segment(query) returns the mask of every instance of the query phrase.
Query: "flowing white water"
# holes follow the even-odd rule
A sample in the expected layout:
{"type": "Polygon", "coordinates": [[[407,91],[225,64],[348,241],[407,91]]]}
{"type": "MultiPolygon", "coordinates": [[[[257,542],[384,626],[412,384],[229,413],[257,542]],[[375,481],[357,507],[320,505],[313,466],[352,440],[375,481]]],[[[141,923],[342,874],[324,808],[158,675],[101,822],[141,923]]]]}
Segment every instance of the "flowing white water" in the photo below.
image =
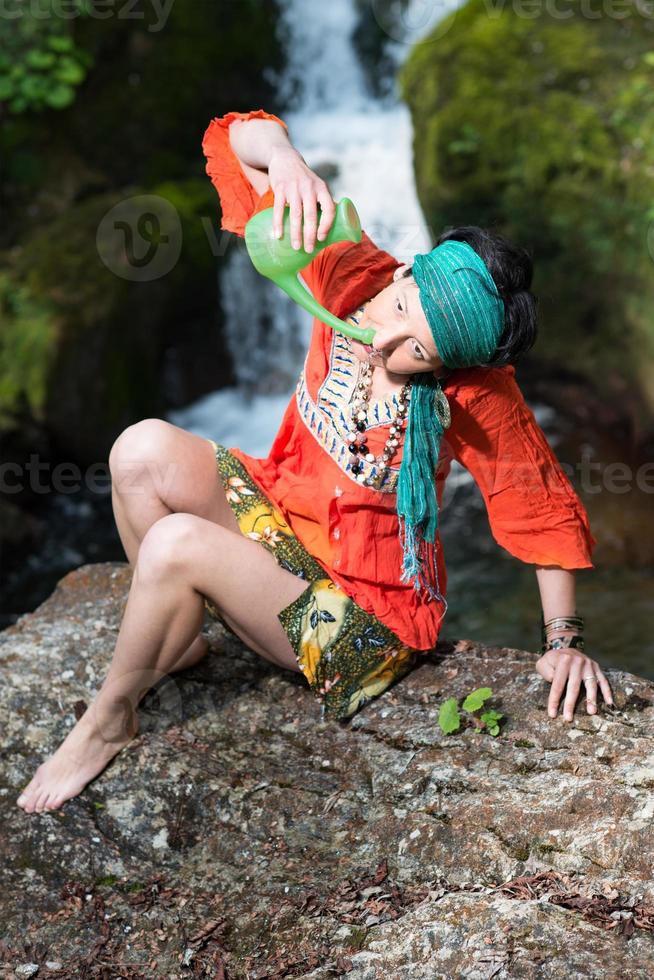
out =
{"type": "MultiPolygon", "coordinates": [[[[282,6],[279,28],[288,56],[283,74],[275,80],[291,139],[312,169],[328,168],[336,176],[326,178],[335,201],[347,195],[355,203],[365,230],[376,243],[401,261],[409,263],[416,252],[429,250],[432,243],[417,200],[413,172],[411,119],[407,108],[399,100],[395,85],[390,95],[381,100],[369,95],[351,38],[357,22],[356,0],[287,0],[282,6]]],[[[311,318],[275,286],[256,274],[244,249],[235,248],[221,269],[221,294],[226,323],[226,337],[238,382],[236,387],[221,389],[168,416],[174,424],[260,457],[267,454],[298,376],[310,336],[311,318]]],[[[389,33],[389,51],[398,65],[410,50],[460,0],[413,0],[398,25],[384,25],[389,33]]],[[[376,17],[383,4],[369,0],[376,17]]]]}

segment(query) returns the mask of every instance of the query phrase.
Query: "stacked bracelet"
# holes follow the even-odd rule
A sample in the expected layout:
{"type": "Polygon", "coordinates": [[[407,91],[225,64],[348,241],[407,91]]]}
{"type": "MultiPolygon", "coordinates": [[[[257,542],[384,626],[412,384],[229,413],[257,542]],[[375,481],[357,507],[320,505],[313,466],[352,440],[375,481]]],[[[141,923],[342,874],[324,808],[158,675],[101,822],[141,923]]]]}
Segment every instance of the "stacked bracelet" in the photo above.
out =
{"type": "Polygon", "coordinates": [[[584,651],[584,639],[583,634],[584,622],[582,617],[575,615],[554,618],[545,623],[541,614],[541,650],[543,654],[550,650],[567,649],[571,648],[584,651]]]}

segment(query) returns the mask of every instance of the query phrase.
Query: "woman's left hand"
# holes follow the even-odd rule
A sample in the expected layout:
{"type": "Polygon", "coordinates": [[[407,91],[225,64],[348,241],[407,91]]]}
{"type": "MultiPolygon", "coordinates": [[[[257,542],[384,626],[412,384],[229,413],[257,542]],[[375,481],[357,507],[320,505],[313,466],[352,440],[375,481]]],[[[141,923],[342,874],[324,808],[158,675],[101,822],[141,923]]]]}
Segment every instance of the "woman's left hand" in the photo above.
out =
{"type": "Polygon", "coordinates": [[[556,718],[562,694],[565,689],[565,698],[563,708],[563,714],[566,721],[572,721],[575,708],[582,682],[586,691],[586,709],[589,714],[597,713],[598,687],[601,691],[605,702],[610,705],[614,703],[609,683],[598,664],[584,654],[575,649],[548,650],[535,664],[537,672],[547,681],[552,683],[548,701],[548,715],[552,718],[556,718]]]}

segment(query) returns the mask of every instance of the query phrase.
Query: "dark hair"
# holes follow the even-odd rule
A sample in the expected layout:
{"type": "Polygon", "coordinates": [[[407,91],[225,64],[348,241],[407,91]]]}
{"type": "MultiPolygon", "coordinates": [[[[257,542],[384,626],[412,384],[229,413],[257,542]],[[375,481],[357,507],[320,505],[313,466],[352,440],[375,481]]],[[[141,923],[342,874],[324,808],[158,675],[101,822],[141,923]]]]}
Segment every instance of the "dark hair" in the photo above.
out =
{"type": "MultiPolygon", "coordinates": [[[[473,248],[485,263],[505,304],[505,326],[494,355],[487,363],[491,366],[499,366],[514,363],[534,345],[537,337],[537,310],[538,298],[529,290],[533,274],[532,258],[526,250],[514,244],[502,236],[477,226],[463,226],[445,230],[439,237],[435,245],[451,240],[465,242],[473,248]]],[[[412,275],[412,268],[403,272],[404,276],[412,275]]]]}

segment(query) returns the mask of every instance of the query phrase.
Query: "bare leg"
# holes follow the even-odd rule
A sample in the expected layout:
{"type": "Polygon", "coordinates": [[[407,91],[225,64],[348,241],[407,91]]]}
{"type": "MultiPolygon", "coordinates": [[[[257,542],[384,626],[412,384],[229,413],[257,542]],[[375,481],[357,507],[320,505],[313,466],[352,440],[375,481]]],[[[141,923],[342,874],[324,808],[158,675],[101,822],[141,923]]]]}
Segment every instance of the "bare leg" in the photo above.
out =
{"type": "Polygon", "coordinates": [[[125,611],[109,672],[95,698],[54,755],[40,767],[20,798],[26,812],[54,809],[66,800],[78,794],[138,732],[136,707],[147,690],[165,676],[200,628],[203,612],[202,597],[173,575],[166,579],[141,566],[140,560],[135,570],[125,611]]]}
{"type": "MultiPolygon", "coordinates": [[[[238,526],[232,510],[226,499],[217,469],[213,449],[208,441],[160,419],[146,419],[127,428],[114,443],[109,458],[112,477],[112,502],[116,524],[128,561],[135,566],[141,542],[149,529],[160,518],[176,512],[196,514],[238,533],[238,526]]],[[[201,660],[208,651],[207,639],[199,633],[171,667],[169,673],[186,669],[201,660]]]]}
{"type": "Polygon", "coordinates": [[[194,515],[175,513],[156,521],[142,541],[118,638],[109,672],[92,703],[53,756],[39,767],[17,802],[27,812],[56,809],[86,786],[138,731],[137,705],[148,689],[169,673],[200,628],[203,615],[203,596],[207,595],[250,648],[283,667],[299,670],[293,650],[276,614],[304,591],[308,583],[284,570],[260,544],[194,515]]]}

